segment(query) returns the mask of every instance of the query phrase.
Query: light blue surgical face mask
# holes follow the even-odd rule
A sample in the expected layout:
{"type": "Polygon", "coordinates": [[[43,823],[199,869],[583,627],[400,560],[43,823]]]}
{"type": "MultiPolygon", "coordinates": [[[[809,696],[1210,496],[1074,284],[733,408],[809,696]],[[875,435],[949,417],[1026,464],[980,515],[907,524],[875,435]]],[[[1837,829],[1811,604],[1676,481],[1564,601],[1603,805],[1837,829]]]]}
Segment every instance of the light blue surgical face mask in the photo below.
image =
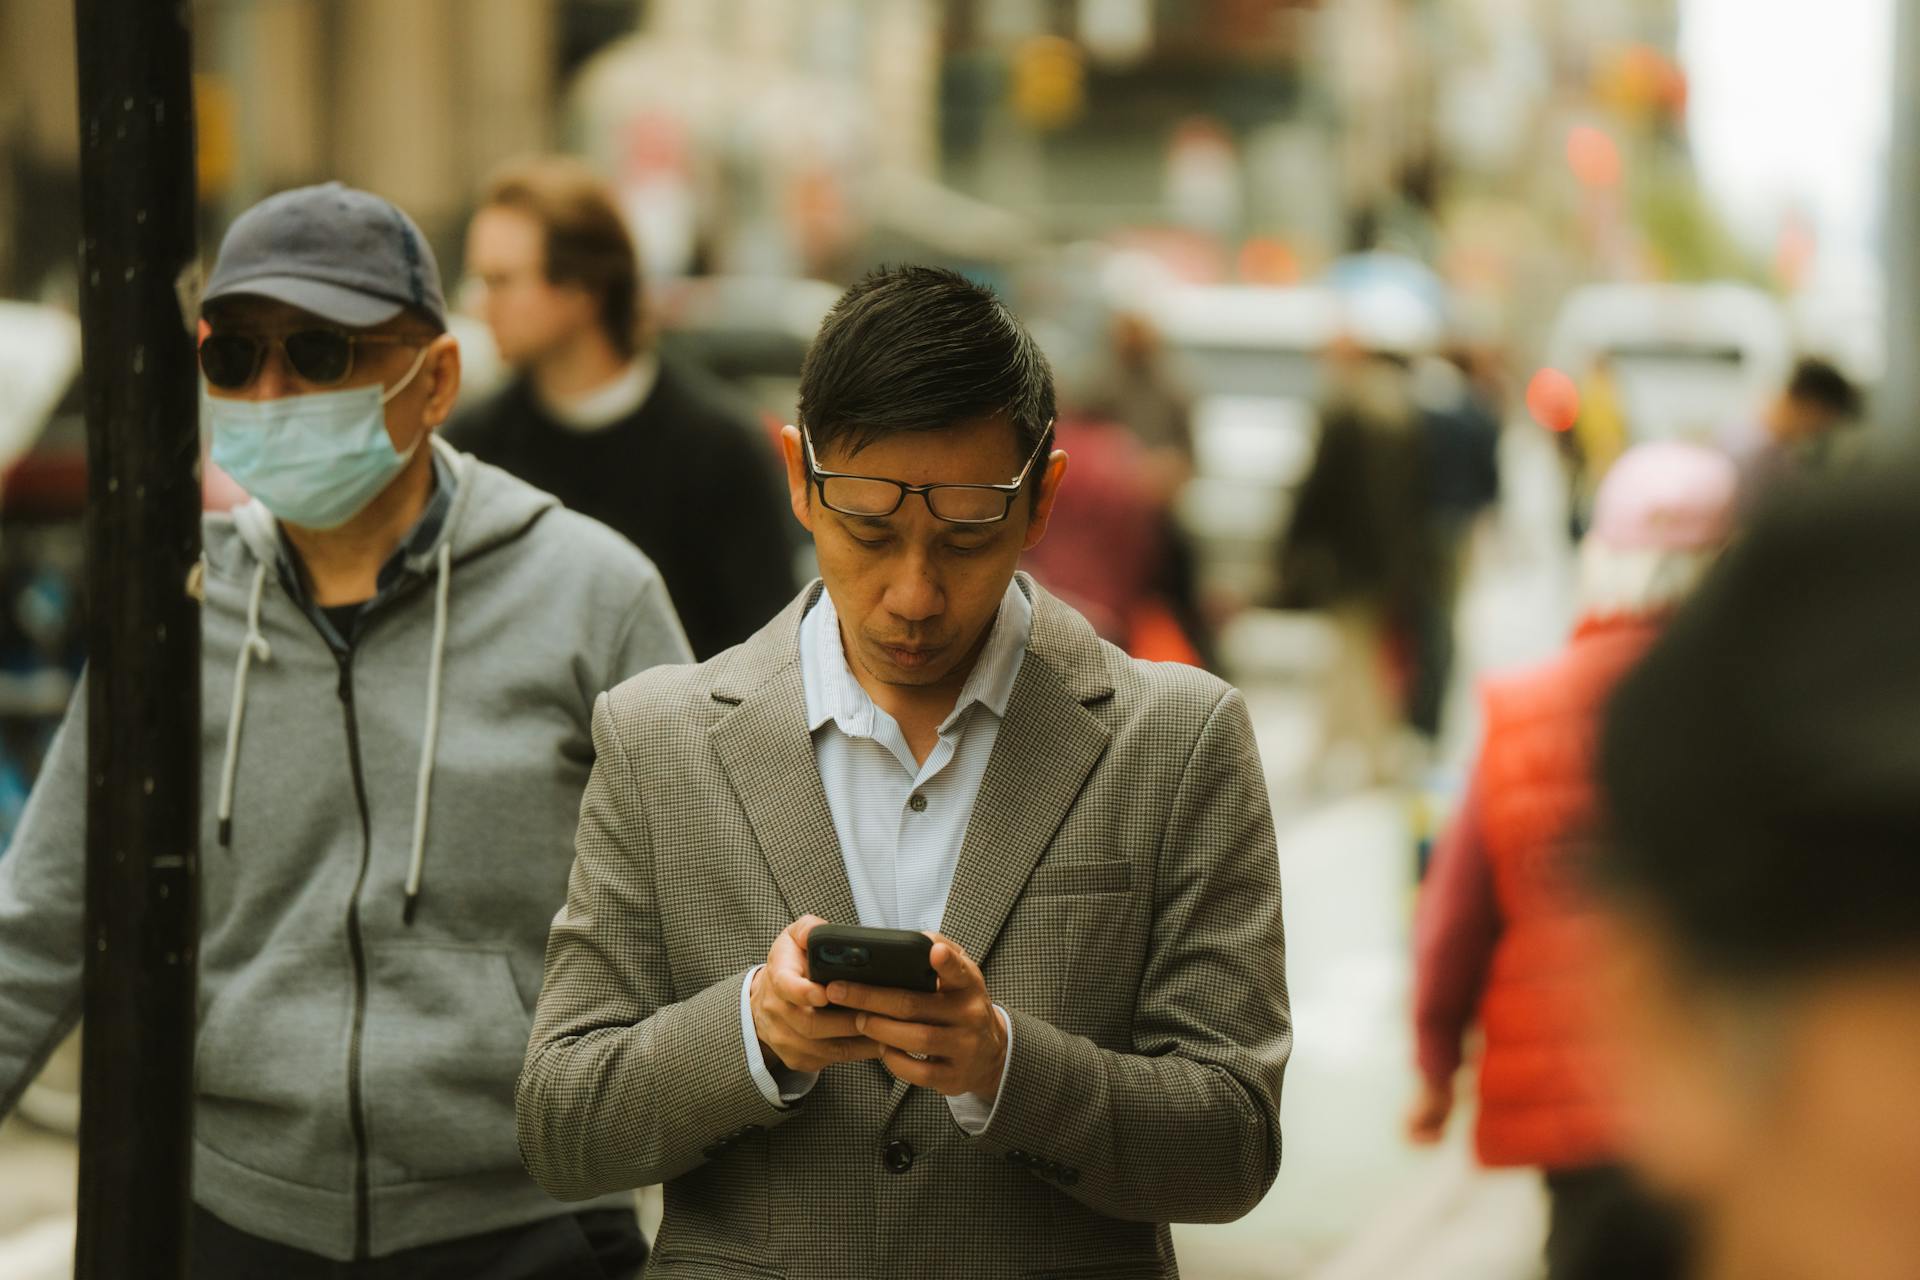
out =
{"type": "Polygon", "coordinates": [[[429,350],[423,348],[407,375],[390,390],[369,386],[256,401],[215,397],[202,388],[203,413],[212,435],[212,460],[279,519],[301,527],[324,530],[344,525],[376,498],[404,468],[428,433],[424,430],[404,454],[395,450],[385,425],[384,406],[408,387],[423,365],[429,350]]]}

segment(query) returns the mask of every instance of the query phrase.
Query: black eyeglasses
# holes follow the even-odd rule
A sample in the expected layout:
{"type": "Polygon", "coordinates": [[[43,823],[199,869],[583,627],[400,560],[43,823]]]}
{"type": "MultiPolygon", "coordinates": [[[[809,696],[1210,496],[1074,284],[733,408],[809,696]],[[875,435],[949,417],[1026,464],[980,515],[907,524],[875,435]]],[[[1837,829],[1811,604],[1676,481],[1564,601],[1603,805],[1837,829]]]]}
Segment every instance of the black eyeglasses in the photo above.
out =
{"type": "Polygon", "coordinates": [[[291,369],[302,381],[318,386],[334,386],[352,375],[356,348],[362,344],[418,346],[429,340],[409,335],[352,333],[336,329],[314,328],[279,334],[212,332],[201,341],[198,349],[200,366],[209,383],[223,390],[237,391],[249,386],[258,374],[268,348],[277,344],[291,369]]]}
{"type": "Polygon", "coordinates": [[[947,523],[980,525],[1000,523],[1009,517],[1013,500],[1017,497],[1051,432],[1051,422],[1017,477],[1008,484],[942,483],[912,486],[896,480],[825,471],[819,467],[808,431],[802,429],[810,480],[817,487],[824,507],[842,514],[870,518],[892,515],[910,494],[922,494],[932,515],[947,523]]]}

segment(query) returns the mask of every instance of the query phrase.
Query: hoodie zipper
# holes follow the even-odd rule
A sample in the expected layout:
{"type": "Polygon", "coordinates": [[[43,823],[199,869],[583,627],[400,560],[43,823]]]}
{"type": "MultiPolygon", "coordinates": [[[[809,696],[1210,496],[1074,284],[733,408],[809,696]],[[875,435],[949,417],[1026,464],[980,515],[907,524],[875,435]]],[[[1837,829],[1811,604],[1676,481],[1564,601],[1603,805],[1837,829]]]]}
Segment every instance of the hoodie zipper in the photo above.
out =
{"type": "Polygon", "coordinates": [[[340,673],[339,696],[343,709],[353,783],[361,821],[362,851],[346,918],[354,987],[350,1042],[348,1093],[350,1122],[355,1145],[354,1202],[354,1257],[357,1262],[369,1256],[370,1225],[368,1144],[363,1091],[363,1045],[368,995],[368,978],[360,920],[360,897],[370,867],[370,812],[365,785],[352,680],[353,649],[335,653],[340,673]]]}

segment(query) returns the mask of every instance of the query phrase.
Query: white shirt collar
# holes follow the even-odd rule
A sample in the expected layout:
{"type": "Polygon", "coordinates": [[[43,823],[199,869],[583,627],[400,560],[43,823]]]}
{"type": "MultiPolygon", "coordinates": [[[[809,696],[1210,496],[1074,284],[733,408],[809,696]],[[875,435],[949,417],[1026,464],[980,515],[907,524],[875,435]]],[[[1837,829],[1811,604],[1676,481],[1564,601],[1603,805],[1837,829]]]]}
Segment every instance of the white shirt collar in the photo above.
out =
{"type": "Polygon", "coordinates": [[[542,407],[562,427],[585,434],[603,430],[635,413],[651,394],[659,375],[659,360],[653,353],[645,353],[632,360],[615,379],[592,391],[563,403],[555,403],[542,398],[542,407]]]}
{"type": "MultiPolygon", "coordinates": [[[[802,669],[809,733],[833,720],[849,736],[872,737],[877,706],[850,669],[839,628],[837,612],[829,593],[823,589],[802,623],[800,640],[802,669]]],[[[1009,583],[984,646],[940,732],[945,733],[976,702],[1003,719],[1031,636],[1033,611],[1031,602],[1016,578],[1009,583]]]]}

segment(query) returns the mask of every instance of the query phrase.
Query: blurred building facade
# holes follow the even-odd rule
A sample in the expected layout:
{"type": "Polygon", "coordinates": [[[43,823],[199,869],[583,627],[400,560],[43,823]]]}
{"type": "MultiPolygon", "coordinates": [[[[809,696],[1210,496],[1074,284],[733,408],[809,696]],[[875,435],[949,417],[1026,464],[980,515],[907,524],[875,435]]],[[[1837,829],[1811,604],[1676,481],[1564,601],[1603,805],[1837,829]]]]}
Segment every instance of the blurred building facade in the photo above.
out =
{"type": "MultiPolygon", "coordinates": [[[[210,233],[265,193],[332,177],[382,192],[413,213],[439,247],[452,246],[481,174],[504,157],[553,144],[559,84],[586,53],[633,25],[634,5],[616,0],[193,0],[201,194],[210,233]]],[[[60,295],[78,215],[75,54],[72,6],[59,0],[0,0],[0,293],[60,295]]]]}
{"type": "MultiPolygon", "coordinates": [[[[845,279],[878,259],[941,259],[997,280],[1045,247],[1085,239],[1146,245],[1192,278],[1284,285],[1313,278],[1345,252],[1380,246],[1423,260],[1448,282],[1477,329],[1510,334],[1540,330],[1566,289],[1589,280],[1756,275],[1726,244],[1692,182],[1684,129],[1685,80],[1675,60],[1678,0],[1037,0],[193,0],[207,234],[272,189],[333,177],[380,191],[414,212],[451,266],[479,179],[504,157],[555,145],[589,156],[618,186],[657,281],[700,272],[845,279]]],[[[62,0],[0,0],[0,293],[60,292],[78,209],[71,6],[62,0]]]]}

